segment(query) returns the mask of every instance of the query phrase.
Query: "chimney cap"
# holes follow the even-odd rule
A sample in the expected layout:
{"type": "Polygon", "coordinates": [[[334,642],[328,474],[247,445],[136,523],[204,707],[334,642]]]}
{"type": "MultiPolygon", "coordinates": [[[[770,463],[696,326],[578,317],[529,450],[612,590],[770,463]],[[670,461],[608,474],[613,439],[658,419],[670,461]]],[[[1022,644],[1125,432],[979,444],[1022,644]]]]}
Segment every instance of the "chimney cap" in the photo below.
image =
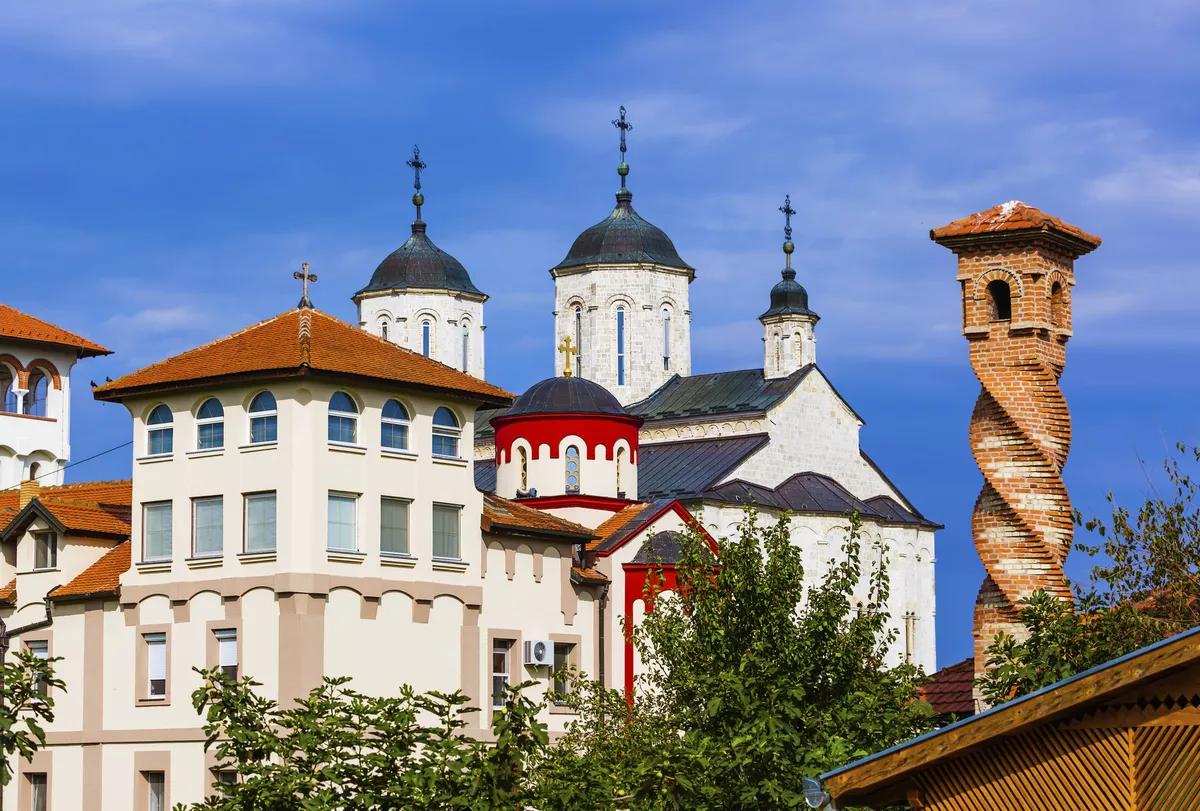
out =
{"type": "Polygon", "coordinates": [[[929,238],[956,252],[965,248],[1043,238],[1055,243],[1077,258],[1099,247],[1101,239],[1021,201],[1013,200],[931,230],[929,238]]]}

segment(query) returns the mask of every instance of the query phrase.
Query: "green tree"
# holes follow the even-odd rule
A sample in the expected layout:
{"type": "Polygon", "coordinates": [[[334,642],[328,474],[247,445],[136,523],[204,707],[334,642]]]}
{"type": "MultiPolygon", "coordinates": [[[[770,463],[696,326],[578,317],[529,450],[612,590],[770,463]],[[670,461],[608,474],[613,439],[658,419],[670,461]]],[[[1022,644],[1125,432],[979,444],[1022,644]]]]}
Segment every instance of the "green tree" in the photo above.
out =
{"type": "Polygon", "coordinates": [[[1200,461],[1200,448],[1180,443],[1164,464],[1165,486],[1158,488],[1150,481],[1150,492],[1136,514],[1118,504],[1111,493],[1106,496],[1113,509],[1109,521],[1094,518],[1086,520],[1077,512],[1076,523],[1095,535],[1094,540],[1077,542],[1076,549],[1097,560],[1086,583],[1073,584],[1074,606],[1041,591],[1021,603],[1019,617],[1025,632],[1020,641],[1009,635],[998,635],[986,651],[989,670],[978,682],[986,699],[993,704],[1016,698],[1200,624],[1200,504],[1193,469],[1200,461]]]}
{"type": "Polygon", "coordinates": [[[756,512],[748,510],[735,538],[719,540],[713,551],[698,532],[684,532],[676,592],[667,599],[658,594],[654,609],[634,631],[634,642],[646,669],[631,704],[623,695],[584,683],[570,699],[580,714],[537,771],[542,811],[576,809],[778,809],[803,807],[802,780],[932,729],[931,708],[917,697],[922,675],[913,665],[885,666],[886,651],[896,641],[887,610],[889,590],[884,549],[872,548],[870,570],[863,581],[861,526],[856,516],[850,519],[842,557],[819,583],[807,585],[800,549],[791,542],[788,517],[763,527],[756,512]]]}
{"type": "Polygon", "coordinates": [[[38,749],[46,745],[43,725],[54,721],[54,691],[65,689],[64,683],[54,675],[53,665],[58,659],[41,659],[26,651],[19,651],[8,655],[0,666],[0,748],[3,752],[3,758],[0,762],[0,785],[8,785],[12,779],[11,758],[15,753],[28,762],[38,749]]]}

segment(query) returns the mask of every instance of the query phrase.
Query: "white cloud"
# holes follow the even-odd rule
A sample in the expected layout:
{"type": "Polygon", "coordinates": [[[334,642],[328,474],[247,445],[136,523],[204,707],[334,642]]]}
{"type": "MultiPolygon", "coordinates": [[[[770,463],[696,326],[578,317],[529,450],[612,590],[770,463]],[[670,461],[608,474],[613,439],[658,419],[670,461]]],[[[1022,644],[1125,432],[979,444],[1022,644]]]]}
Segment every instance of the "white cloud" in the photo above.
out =
{"type": "Polygon", "coordinates": [[[1092,193],[1099,201],[1125,206],[1149,206],[1159,209],[1173,210],[1178,215],[1194,218],[1200,205],[1200,151],[1189,154],[1144,154],[1133,157],[1127,164],[1095,180],[1091,186],[1092,193]]]}
{"type": "Polygon", "coordinates": [[[148,308],[129,314],[118,314],[109,318],[106,325],[119,331],[131,331],[148,335],[152,335],[204,326],[209,320],[208,315],[190,306],[182,306],[148,308]]]}

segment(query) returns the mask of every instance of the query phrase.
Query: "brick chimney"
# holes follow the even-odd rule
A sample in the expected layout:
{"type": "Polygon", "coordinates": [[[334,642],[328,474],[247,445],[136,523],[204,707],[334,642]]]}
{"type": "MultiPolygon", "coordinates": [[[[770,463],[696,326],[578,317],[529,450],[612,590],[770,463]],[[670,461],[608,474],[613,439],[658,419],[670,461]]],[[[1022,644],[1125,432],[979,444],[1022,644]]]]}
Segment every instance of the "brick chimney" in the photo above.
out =
{"type": "Polygon", "coordinates": [[[22,509],[38,496],[40,489],[40,484],[38,480],[34,479],[20,482],[19,489],[19,509],[22,509]]]}
{"type": "MultiPolygon", "coordinates": [[[[987,574],[977,598],[974,623],[975,678],[984,673],[985,651],[999,632],[1022,636],[1016,613],[1022,599],[1041,589],[1070,601],[1071,593],[1062,567],[1073,538],[1072,511],[1062,476],[1071,441],[1070,413],[1058,382],[1066,364],[1065,346],[1071,336],[1071,289],[1075,283],[1073,261],[1098,247],[1101,239],[1016,200],[930,231],[930,238],[956,253],[962,294],[963,335],[968,339],[971,365],[982,386],[970,423],[970,443],[984,482],[972,515],[972,537],[987,574]]],[[[983,709],[981,697],[976,689],[976,708],[983,709]]]]}

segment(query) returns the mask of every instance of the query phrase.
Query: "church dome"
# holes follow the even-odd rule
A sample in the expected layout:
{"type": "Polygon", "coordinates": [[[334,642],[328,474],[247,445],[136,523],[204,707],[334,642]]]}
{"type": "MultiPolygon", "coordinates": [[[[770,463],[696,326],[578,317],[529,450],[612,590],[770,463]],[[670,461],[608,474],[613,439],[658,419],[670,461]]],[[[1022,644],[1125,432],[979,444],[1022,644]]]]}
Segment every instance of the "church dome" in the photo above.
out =
{"type": "Polygon", "coordinates": [[[651,263],[691,271],[692,267],[682,260],[670,238],[660,229],[642,218],[631,206],[632,193],[623,187],[617,194],[617,206],[605,220],[587,229],[577,237],[567,255],[553,270],[558,270],[591,264],[612,264],[651,263]]]}
{"type": "Polygon", "coordinates": [[[781,272],[783,277],[772,289],[770,295],[770,308],[759,317],[763,318],[779,315],[807,315],[816,317],[816,313],[809,309],[807,290],[795,280],[796,276],[795,269],[787,268],[781,272]]]}
{"type": "Polygon", "coordinates": [[[426,224],[419,219],[412,226],[412,235],[403,245],[388,256],[379,264],[367,285],[358,294],[377,291],[400,289],[426,289],[445,290],[483,296],[482,292],[475,286],[463,265],[455,258],[437,247],[426,235],[426,224]]]}
{"type": "Polygon", "coordinates": [[[610,392],[598,383],[574,376],[564,376],[545,379],[533,385],[524,393],[516,398],[511,408],[505,413],[504,417],[563,414],[588,415],[603,415],[629,417],[628,412],[610,392]]]}

